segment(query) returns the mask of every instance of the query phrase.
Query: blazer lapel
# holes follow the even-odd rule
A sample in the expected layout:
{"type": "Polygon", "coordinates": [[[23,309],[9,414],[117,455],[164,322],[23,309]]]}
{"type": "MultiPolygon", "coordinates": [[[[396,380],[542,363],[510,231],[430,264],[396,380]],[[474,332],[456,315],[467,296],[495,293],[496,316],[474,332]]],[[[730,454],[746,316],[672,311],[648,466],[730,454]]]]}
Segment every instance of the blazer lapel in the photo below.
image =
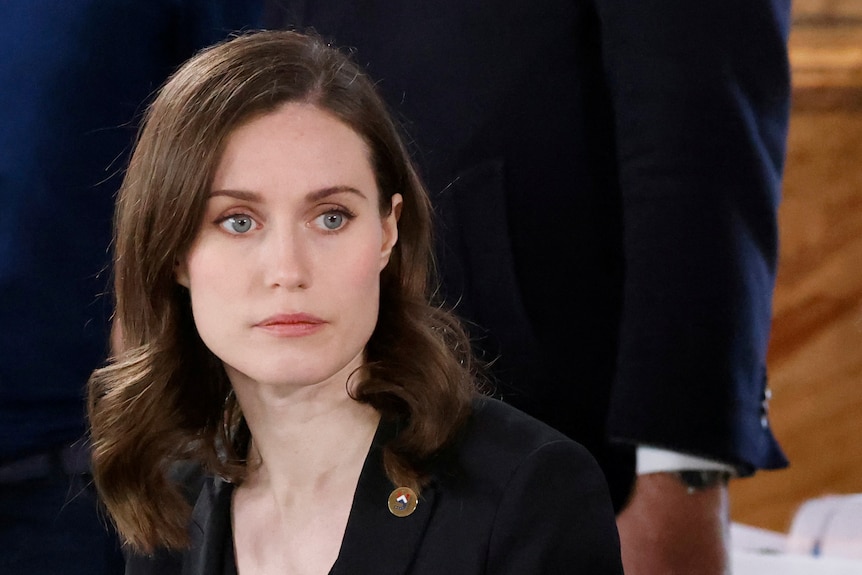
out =
{"type": "Polygon", "coordinates": [[[205,482],[192,513],[192,525],[190,529],[191,546],[185,553],[182,575],[212,575],[222,573],[225,544],[233,544],[226,540],[229,532],[230,508],[232,485],[216,477],[205,482]]]}
{"type": "MultiPolygon", "coordinates": [[[[395,433],[395,426],[381,422],[360,475],[338,558],[330,571],[331,575],[354,575],[358,573],[373,573],[377,575],[402,575],[408,573],[434,509],[436,487],[433,481],[422,490],[417,508],[408,517],[397,517],[388,510],[388,499],[395,487],[385,475],[382,459],[382,447],[395,433]]],[[[228,542],[232,485],[216,477],[205,482],[192,513],[192,525],[190,529],[191,547],[185,552],[182,575],[212,575],[222,573],[225,548],[228,542]]]]}
{"type": "Polygon", "coordinates": [[[352,575],[358,573],[373,573],[377,575],[401,575],[408,572],[432,514],[435,500],[435,490],[433,483],[422,490],[417,508],[407,517],[397,517],[388,510],[388,499],[395,487],[385,475],[382,459],[382,446],[394,433],[394,426],[381,423],[363,467],[359,480],[338,558],[330,571],[330,575],[352,575]]]}

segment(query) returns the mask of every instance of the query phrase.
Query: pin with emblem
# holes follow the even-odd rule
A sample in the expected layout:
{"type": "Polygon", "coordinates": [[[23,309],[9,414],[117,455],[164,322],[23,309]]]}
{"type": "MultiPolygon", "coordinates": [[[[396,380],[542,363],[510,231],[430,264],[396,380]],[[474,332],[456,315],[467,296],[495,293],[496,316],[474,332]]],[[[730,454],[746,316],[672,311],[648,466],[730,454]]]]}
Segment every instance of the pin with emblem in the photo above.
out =
{"type": "Polygon", "coordinates": [[[392,491],[388,500],[388,507],[391,513],[398,517],[404,517],[408,516],[414,512],[418,504],[418,498],[415,491],[407,487],[399,487],[392,491]]]}

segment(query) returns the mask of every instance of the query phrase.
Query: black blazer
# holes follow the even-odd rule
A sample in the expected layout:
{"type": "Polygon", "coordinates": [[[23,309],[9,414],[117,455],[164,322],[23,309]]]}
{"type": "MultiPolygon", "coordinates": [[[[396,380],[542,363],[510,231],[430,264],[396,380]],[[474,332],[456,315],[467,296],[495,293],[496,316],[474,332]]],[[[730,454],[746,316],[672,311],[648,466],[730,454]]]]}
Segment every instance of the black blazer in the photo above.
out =
{"type": "MultiPolygon", "coordinates": [[[[416,511],[402,519],[391,514],[386,503],[394,487],[383,473],[380,447],[395,430],[381,423],[361,473],[339,555],[331,571],[332,575],[454,575],[623,574],[614,515],[604,478],[594,459],[583,447],[534,419],[497,400],[479,400],[461,439],[438,460],[430,485],[423,490],[416,511]]],[[[157,552],[153,557],[132,555],[127,562],[127,575],[222,575],[224,557],[229,555],[231,485],[213,478],[206,480],[195,504],[190,531],[193,545],[184,553],[157,552]]]]}
{"type": "Polygon", "coordinates": [[[777,249],[776,218],[784,159],[790,89],[786,46],[790,13],[790,0],[435,0],[423,3],[398,0],[272,0],[282,11],[276,26],[316,30],[337,45],[355,50],[355,60],[367,69],[405,128],[438,213],[439,254],[448,302],[456,305],[488,359],[500,356],[494,365],[502,397],[590,448],[607,473],[618,504],[626,495],[632,470],[629,444],[646,444],[735,463],[744,472],[786,464],[770,429],[766,411],[766,357],[777,249]]]}

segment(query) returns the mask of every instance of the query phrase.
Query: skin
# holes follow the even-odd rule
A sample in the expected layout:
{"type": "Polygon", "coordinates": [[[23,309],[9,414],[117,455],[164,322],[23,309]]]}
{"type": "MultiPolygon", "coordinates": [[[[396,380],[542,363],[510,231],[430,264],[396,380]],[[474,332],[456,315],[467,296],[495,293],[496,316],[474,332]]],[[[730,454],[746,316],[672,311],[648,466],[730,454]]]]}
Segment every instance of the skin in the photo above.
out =
{"type": "Polygon", "coordinates": [[[716,486],[692,493],[671,473],[654,473],[638,476],[632,500],[617,518],[625,575],[726,575],[730,574],[729,547],[728,493],[726,486],[716,486]]]}
{"type": "Polygon", "coordinates": [[[176,270],[177,281],[189,289],[195,321],[204,343],[222,360],[253,436],[251,455],[261,463],[252,467],[248,479],[233,492],[232,517],[239,573],[327,573],[337,556],[349,512],[353,493],[379,418],[375,410],[348,397],[351,376],[363,363],[364,349],[377,323],[380,277],[398,237],[397,222],[402,196],[394,194],[389,214],[380,215],[379,194],[365,141],[339,120],[312,105],[291,103],[241,126],[230,135],[215,175],[206,212],[194,243],[176,270]]]}

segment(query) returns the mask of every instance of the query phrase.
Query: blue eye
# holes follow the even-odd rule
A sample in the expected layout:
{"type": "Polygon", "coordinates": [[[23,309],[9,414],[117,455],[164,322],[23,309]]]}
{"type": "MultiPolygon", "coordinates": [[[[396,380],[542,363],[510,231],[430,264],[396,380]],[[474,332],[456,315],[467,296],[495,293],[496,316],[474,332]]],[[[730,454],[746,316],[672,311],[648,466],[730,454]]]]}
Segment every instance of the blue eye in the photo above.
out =
{"type": "Polygon", "coordinates": [[[337,212],[328,212],[321,216],[322,225],[329,230],[336,230],[340,228],[344,225],[344,214],[337,212]]]}
{"type": "Polygon", "coordinates": [[[230,233],[235,234],[244,234],[252,229],[254,225],[254,220],[248,216],[243,214],[241,215],[236,215],[225,218],[220,224],[221,227],[230,233]]]}

